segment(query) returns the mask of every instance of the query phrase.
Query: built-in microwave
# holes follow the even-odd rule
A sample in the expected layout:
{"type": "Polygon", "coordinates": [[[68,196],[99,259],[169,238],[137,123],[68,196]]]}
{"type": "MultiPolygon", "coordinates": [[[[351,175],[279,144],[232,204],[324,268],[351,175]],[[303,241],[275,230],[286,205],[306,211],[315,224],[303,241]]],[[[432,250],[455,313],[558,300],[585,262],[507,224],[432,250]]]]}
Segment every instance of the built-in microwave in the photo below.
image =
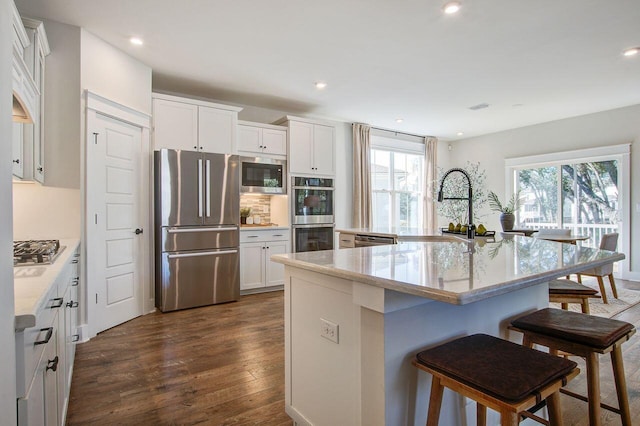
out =
{"type": "Polygon", "coordinates": [[[279,194],[287,194],[286,175],[286,160],[282,160],[263,157],[240,157],[240,162],[241,184],[240,188],[242,193],[279,194]]]}

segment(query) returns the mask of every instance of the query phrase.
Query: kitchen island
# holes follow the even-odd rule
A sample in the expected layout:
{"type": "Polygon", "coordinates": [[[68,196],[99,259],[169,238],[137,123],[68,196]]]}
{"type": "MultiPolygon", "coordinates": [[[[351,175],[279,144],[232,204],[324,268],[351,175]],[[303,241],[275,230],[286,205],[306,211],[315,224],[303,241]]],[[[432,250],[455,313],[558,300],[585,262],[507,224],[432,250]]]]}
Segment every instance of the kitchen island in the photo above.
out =
{"type": "MultiPolygon", "coordinates": [[[[584,269],[624,259],[622,254],[517,236],[493,242],[482,239],[466,241],[436,237],[433,241],[273,256],[272,260],[285,265],[285,404],[287,413],[300,425],[416,425],[425,423],[429,393],[430,377],[417,371],[410,363],[416,352],[457,337],[481,332],[514,340],[520,336],[509,336],[506,329],[511,319],[519,315],[548,305],[548,281],[584,269]]],[[[465,418],[474,419],[475,404],[467,404],[462,398],[446,391],[439,425],[465,425],[465,418]]],[[[487,424],[496,423],[496,414],[492,412],[487,424]]]]}

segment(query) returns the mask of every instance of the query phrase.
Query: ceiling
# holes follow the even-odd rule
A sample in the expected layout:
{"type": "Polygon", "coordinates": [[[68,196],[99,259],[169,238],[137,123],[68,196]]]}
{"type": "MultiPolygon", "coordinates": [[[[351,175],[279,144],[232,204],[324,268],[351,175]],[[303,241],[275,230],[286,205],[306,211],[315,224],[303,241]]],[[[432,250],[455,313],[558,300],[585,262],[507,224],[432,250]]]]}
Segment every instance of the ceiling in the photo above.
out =
{"type": "Polygon", "coordinates": [[[640,56],[623,57],[622,50],[640,45],[640,0],[460,0],[462,8],[455,16],[441,13],[445,0],[105,0],[15,0],[22,14],[82,27],[153,68],[153,90],[176,92],[224,101],[281,110],[294,114],[368,123],[377,127],[453,140],[640,103],[640,56]],[[145,44],[136,48],[128,42],[131,36],[143,37],[145,44]],[[318,80],[329,84],[323,91],[314,87],[318,80]],[[469,107],[484,103],[490,107],[473,111],[469,107]]]}

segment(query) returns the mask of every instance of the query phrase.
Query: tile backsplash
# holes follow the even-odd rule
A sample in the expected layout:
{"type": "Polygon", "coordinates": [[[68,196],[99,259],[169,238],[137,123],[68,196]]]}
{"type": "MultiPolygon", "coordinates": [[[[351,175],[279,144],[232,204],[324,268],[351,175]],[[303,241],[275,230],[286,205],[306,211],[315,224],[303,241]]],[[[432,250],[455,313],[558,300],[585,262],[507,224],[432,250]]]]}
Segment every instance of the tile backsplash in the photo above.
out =
{"type": "Polygon", "coordinates": [[[270,212],[271,200],[271,196],[267,195],[262,196],[250,195],[241,195],[240,200],[240,208],[251,207],[251,212],[250,216],[254,218],[257,214],[261,219],[261,223],[271,223],[271,216],[270,212]]]}

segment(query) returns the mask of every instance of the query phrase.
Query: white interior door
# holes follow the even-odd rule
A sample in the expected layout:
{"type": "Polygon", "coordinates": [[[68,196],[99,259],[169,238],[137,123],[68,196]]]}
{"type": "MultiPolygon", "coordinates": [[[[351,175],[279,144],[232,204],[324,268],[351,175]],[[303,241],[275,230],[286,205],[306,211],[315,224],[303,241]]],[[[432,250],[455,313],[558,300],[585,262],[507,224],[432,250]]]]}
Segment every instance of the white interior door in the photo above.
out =
{"type": "Polygon", "coordinates": [[[142,291],[143,287],[142,254],[144,246],[144,234],[135,231],[142,226],[141,207],[143,207],[141,189],[143,184],[142,173],[142,129],[94,111],[88,111],[88,138],[86,147],[87,167],[86,171],[87,183],[86,193],[87,205],[86,225],[87,235],[87,273],[88,283],[89,325],[94,334],[141,315],[143,311],[142,291]]]}

